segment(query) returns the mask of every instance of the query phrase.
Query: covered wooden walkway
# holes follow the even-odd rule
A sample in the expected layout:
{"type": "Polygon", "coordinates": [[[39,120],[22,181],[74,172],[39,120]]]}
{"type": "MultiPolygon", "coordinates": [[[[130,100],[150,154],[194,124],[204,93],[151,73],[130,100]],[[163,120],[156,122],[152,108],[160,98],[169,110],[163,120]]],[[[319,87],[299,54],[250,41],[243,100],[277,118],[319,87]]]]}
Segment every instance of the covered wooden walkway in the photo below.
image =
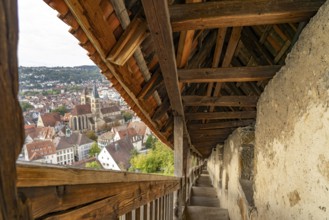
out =
{"type": "Polygon", "coordinates": [[[324,0],[283,0],[279,1],[247,0],[225,1],[169,0],[43,0],[58,13],[58,17],[70,27],[69,31],[86,51],[91,60],[99,67],[102,74],[108,78],[127,103],[150,128],[159,139],[175,151],[175,177],[169,177],[121,172],[96,171],[64,168],[55,166],[42,167],[34,164],[16,164],[16,160],[24,142],[23,120],[17,97],[18,90],[17,45],[18,41],[17,0],[0,0],[0,104],[0,129],[2,133],[0,143],[0,219],[119,219],[122,215],[126,219],[182,219],[185,212],[189,219],[212,219],[213,214],[221,219],[228,219],[227,211],[221,209],[205,171],[198,179],[205,160],[216,146],[222,144],[236,127],[253,125],[255,121],[257,101],[269,81],[281,67],[306,24],[324,2],[324,0]]]}

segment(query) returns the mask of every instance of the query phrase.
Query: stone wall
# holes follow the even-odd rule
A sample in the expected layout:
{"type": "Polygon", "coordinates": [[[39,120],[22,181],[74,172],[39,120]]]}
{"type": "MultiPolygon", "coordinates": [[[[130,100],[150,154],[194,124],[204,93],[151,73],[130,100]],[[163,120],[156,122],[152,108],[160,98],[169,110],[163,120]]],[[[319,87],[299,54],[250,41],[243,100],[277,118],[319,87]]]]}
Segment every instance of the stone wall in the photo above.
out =
{"type": "Polygon", "coordinates": [[[268,85],[261,97],[258,104],[257,118],[255,136],[255,189],[254,198],[259,220],[270,219],[329,219],[329,82],[329,2],[327,1],[303,31],[297,43],[288,57],[285,65],[268,85]]]}
{"type": "Polygon", "coordinates": [[[249,220],[251,215],[254,211],[253,200],[253,192],[252,188],[253,180],[253,168],[254,132],[253,128],[248,127],[246,128],[239,128],[234,131],[225,142],[224,146],[218,146],[213,151],[207,162],[208,169],[213,185],[216,189],[219,198],[221,207],[229,210],[230,219],[238,220],[240,219],[249,220]]]}

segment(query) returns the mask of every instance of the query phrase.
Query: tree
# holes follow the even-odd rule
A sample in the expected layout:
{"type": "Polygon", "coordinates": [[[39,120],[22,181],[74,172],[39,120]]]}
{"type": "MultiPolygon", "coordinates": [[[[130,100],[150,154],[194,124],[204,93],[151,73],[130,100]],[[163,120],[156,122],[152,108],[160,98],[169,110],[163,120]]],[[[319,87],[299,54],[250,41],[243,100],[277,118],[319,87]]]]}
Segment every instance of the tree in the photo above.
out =
{"type": "Polygon", "coordinates": [[[100,164],[96,161],[92,161],[94,162],[90,162],[86,163],[85,167],[88,168],[101,169],[102,168],[100,164]]]}
{"type": "Polygon", "coordinates": [[[94,142],[91,147],[89,151],[89,155],[90,157],[94,157],[98,155],[99,154],[101,150],[98,146],[97,142],[94,142]]]}
{"type": "Polygon", "coordinates": [[[64,114],[68,112],[68,108],[67,110],[66,106],[62,106],[64,105],[60,106],[57,108],[51,111],[53,112],[57,112],[61,115],[64,116],[64,114]]]}
{"type": "Polygon", "coordinates": [[[132,113],[131,113],[127,111],[123,111],[122,113],[123,119],[124,117],[125,122],[127,122],[132,119],[133,116],[132,113]]]}
{"type": "Polygon", "coordinates": [[[85,134],[88,138],[92,140],[97,141],[98,138],[94,131],[90,130],[85,133],[85,134]]]}
{"type": "Polygon", "coordinates": [[[146,142],[145,143],[145,147],[148,149],[152,148],[152,150],[155,146],[155,144],[157,140],[157,138],[152,135],[149,135],[147,138],[146,142]]]}
{"type": "Polygon", "coordinates": [[[26,102],[21,102],[20,104],[23,112],[28,111],[26,110],[34,109],[34,108],[30,103],[26,102]]]}
{"type": "Polygon", "coordinates": [[[132,157],[130,161],[131,164],[130,171],[138,171],[146,173],[161,173],[169,175],[173,175],[174,169],[174,158],[173,151],[166,146],[161,142],[160,141],[156,140],[154,148],[148,151],[148,153],[144,154],[138,154],[132,157]]]}

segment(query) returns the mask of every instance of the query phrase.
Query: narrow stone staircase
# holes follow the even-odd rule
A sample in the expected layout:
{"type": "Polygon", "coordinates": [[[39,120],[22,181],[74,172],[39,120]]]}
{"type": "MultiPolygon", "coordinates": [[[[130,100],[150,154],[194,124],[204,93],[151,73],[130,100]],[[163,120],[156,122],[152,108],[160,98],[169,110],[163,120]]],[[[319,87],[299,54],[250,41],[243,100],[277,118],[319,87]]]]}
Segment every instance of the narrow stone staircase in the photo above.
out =
{"type": "Polygon", "coordinates": [[[187,208],[186,213],[187,220],[229,220],[229,215],[227,209],[220,208],[219,199],[217,198],[217,194],[211,183],[210,177],[209,176],[208,171],[204,170],[196,183],[192,188],[191,196],[190,200],[190,204],[187,208]]]}

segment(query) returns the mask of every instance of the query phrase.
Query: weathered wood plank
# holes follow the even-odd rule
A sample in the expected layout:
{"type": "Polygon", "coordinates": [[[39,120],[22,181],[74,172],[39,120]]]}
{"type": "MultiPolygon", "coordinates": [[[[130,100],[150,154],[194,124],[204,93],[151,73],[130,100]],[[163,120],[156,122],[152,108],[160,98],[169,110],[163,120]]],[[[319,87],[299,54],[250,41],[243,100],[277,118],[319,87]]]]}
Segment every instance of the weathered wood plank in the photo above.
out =
{"type": "Polygon", "coordinates": [[[194,137],[202,136],[207,137],[211,136],[224,137],[231,133],[235,129],[231,128],[225,128],[221,129],[217,129],[201,130],[190,130],[191,134],[193,134],[194,137]]]}
{"type": "Polygon", "coordinates": [[[225,121],[216,123],[212,123],[200,124],[202,123],[196,124],[188,124],[188,128],[193,130],[205,129],[203,130],[211,129],[228,128],[242,127],[252,125],[256,122],[253,120],[241,120],[239,121],[225,121]]]}
{"type": "Polygon", "coordinates": [[[160,181],[177,180],[177,177],[164,176],[158,175],[134,173],[114,171],[90,170],[74,168],[68,168],[54,165],[36,164],[30,164],[32,163],[25,164],[20,161],[17,165],[17,187],[26,187],[49,186],[67,185],[86,184],[109,183],[121,182],[156,181],[160,181]]]}
{"type": "Polygon", "coordinates": [[[228,1],[208,2],[192,4],[177,4],[170,6],[171,24],[174,31],[217,28],[221,27],[244,26],[248,26],[268,24],[291,23],[303,21],[307,20],[316,13],[319,8],[325,1],[323,0],[316,0],[312,1],[306,0],[278,1],[267,2],[259,0],[245,1],[239,0],[241,1],[228,1]]]}
{"type": "Polygon", "coordinates": [[[59,220],[82,219],[113,219],[130,211],[148,203],[149,202],[159,197],[172,192],[176,190],[180,187],[178,183],[174,182],[175,183],[169,183],[154,185],[144,184],[146,183],[140,184],[139,189],[136,191],[122,192],[116,195],[96,201],[92,203],[81,206],[74,209],[70,209],[61,212],[48,214],[44,219],[50,220],[61,219],[59,220]]]}
{"type": "MultiPolygon", "coordinates": [[[[139,94],[137,96],[138,99],[144,99],[145,96],[152,88],[153,87],[157,84],[158,84],[161,82],[158,80],[162,80],[161,71],[157,70],[159,71],[157,71],[151,76],[150,80],[146,82],[146,83],[143,87],[139,94]]],[[[154,89],[153,92],[155,91],[154,89]]]]}
{"type": "Polygon", "coordinates": [[[190,69],[182,69],[178,70],[179,80],[186,83],[196,83],[219,82],[242,82],[255,81],[259,81],[267,79],[271,79],[282,66],[275,65],[273,66],[269,66],[247,67],[238,67],[216,68],[190,69]]]}
{"type": "Polygon", "coordinates": [[[252,118],[256,118],[256,111],[241,111],[237,112],[222,112],[204,113],[186,113],[186,117],[188,120],[192,120],[213,119],[237,119],[252,118]]]}
{"type": "Polygon", "coordinates": [[[23,118],[20,106],[17,98],[18,94],[18,68],[17,53],[18,33],[17,0],[11,1],[1,0],[0,3],[0,85],[0,100],[1,104],[0,113],[0,127],[1,131],[0,146],[0,219],[33,219],[28,212],[28,204],[24,204],[21,198],[17,195],[16,184],[16,160],[20,152],[24,142],[23,118]]]}
{"type": "Polygon", "coordinates": [[[182,97],[184,106],[227,106],[248,107],[256,107],[259,96],[226,96],[216,97],[196,96],[184,96],[182,97]]]}
{"type": "Polygon", "coordinates": [[[41,187],[29,187],[19,188],[19,192],[23,194],[31,203],[34,218],[38,218],[47,214],[47,213],[63,211],[76,207],[94,202],[108,197],[112,197],[120,194],[121,193],[132,193],[136,192],[137,197],[140,190],[141,185],[147,185],[151,187],[163,184],[175,183],[171,181],[167,182],[159,182],[155,181],[153,182],[130,182],[126,183],[94,184],[70,185],[63,186],[41,187]]]}
{"type": "Polygon", "coordinates": [[[147,20],[152,38],[154,43],[162,73],[165,83],[170,102],[173,110],[177,112],[179,115],[184,116],[183,106],[180,93],[179,88],[176,65],[175,52],[173,43],[171,26],[169,20],[169,12],[168,8],[167,1],[142,0],[144,10],[147,20]]]}
{"type": "MultiPolygon", "coordinates": [[[[182,102],[178,79],[176,64],[175,52],[172,35],[172,31],[170,22],[169,17],[169,11],[167,1],[163,0],[162,1],[152,0],[142,0],[144,11],[149,27],[150,31],[155,47],[165,84],[167,93],[169,98],[172,109],[177,115],[181,116],[184,122],[183,126],[190,143],[190,138],[188,134],[185,122],[184,114],[184,110],[182,102]]],[[[194,149],[196,152],[198,150],[194,149]]]]}
{"type": "Polygon", "coordinates": [[[110,52],[107,57],[108,60],[118,65],[124,65],[130,57],[131,57],[142,42],[147,36],[147,25],[145,21],[143,19],[136,17],[129,25],[120,38],[116,43],[110,52]]]}
{"type": "MultiPolygon", "coordinates": [[[[180,116],[175,116],[174,119],[174,168],[174,172],[175,176],[179,177],[183,177],[184,173],[184,149],[183,151],[184,145],[183,141],[184,139],[184,129],[183,124],[184,122],[182,117],[180,116]]],[[[177,190],[179,191],[175,192],[175,197],[174,202],[176,211],[174,217],[174,219],[179,220],[182,218],[182,194],[181,190],[177,190]]],[[[162,219],[162,214],[160,210],[160,219],[162,219]]],[[[160,199],[160,204],[162,204],[162,202],[160,199]]],[[[159,206],[162,207],[162,205],[159,206]]]]}

